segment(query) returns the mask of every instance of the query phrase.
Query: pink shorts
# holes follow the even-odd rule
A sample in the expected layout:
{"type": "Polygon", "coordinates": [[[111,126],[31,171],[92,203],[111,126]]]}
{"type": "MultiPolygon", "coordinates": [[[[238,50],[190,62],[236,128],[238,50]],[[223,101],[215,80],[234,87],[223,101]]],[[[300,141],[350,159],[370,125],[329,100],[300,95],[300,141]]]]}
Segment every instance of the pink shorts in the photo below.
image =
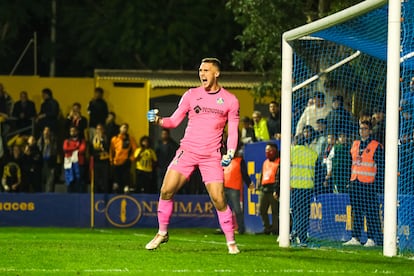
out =
{"type": "Polygon", "coordinates": [[[202,155],[184,150],[180,147],[177,151],[175,156],[168,168],[177,171],[183,175],[184,175],[188,180],[195,168],[198,167],[201,173],[202,179],[205,184],[213,182],[219,182],[223,183],[224,179],[223,167],[221,165],[221,152],[216,152],[210,155],[202,155]]]}

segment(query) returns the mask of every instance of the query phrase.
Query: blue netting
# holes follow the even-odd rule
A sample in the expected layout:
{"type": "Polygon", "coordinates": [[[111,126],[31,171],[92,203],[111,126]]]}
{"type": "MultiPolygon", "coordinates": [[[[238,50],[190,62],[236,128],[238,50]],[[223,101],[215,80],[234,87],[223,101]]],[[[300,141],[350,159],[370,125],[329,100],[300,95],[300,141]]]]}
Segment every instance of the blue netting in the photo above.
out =
{"type": "Polygon", "coordinates": [[[387,33],[388,11],[388,5],[382,8],[371,12],[367,14],[347,22],[313,34],[315,36],[320,37],[333,42],[344,45],[351,48],[360,50],[362,52],[382,60],[386,60],[387,54],[387,33]]]}
{"type": "Polygon", "coordinates": [[[412,232],[414,225],[414,165],[414,137],[413,133],[414,125],[413,119],[414,109],[414,56],[410,58],[414,49],[414,1],[406,1],[402,7],[402,14],[401,55],[403,58],[401,65],[401,94],[400,117],[400,127],[399,135],[400,139],[399,148],[399,173],[400,171],[398,186],[399,201],[398,216],[398,231],[399,247],[402,252],[407,251],[414,252],[414,240],[412,232]]]}
{"type": "MultiPolygon", "coordinates": [[[[307,228],[309,237],[315,239],[317,244],[326,241],[347,241],[352,234],[354,215],[350,202],[349,167],[343,169],[348,159],[347,155],[354,140],[358,140],[360,135],[359,124],[362,113],[366,113],[368,118],[386,108],[385,100],[387,64],[388,5],[367,14],[311,35],[312,39],[302,39],[291,42],[294,52],[293,86],[300,85],[311,77],[318,76],[316,80],[293,92],[293,108],[292,135],[297,135],[301,130],[297,128],[301,116],[316,92],[324,92],[326,104],[331,105],[334,96],[341,96],[344,101],[344,107],[350,115],[345,121],[342,116],[334,122],[335,128],[347,136],[347,142],[340,145],[336,140],[333,145],[344,155],[336,155],[334,163],[340,166],[336,171],[337,175],[327,181],[326,150],[328,134],[332,134],[338,139],[337,133],[328,127],[325,131],[315,135],[316,139],[307,138],[307,144],[319,154],[315,173],[314,188],[309,191],[311,199],[309,225],[305,226],[308,220],[300,221],[294,218],[294,228],[307,228]],[[354,54],[357,50],[362,53],[359,57],[329,73],[320,74],[327,68],[354,54]],[[323,141],[317,141],[321,136],[323,141]]],[[[414,68],[414,0],[402,2],[401,61],[400,121],[399,136],[398,221],[398,237],[400,252],[414,252],[414,238],[412,233],[414,226],[414,68]]],[[[383,229],[383,183],[379,183],[377,190],[372,190],[372,197],[363,199],[379,206],[364,212],[364,217],[379,220],[383,229]]],[[[372,223],[365,221],[360,239],[365,242],[372,223]]],[[[385,139],[385,123],[381,123],[382,132],[377,132],[374,137],[384,145],[385,139]]],[[[372,234],[377,243],[382,243],[382,232],[377,229],[372,234]]],[[[316,129],[320,127],[315,124],[312,128],[316,129]]],[[[299,200],[293,196],[291,201],[299,200]]]]}

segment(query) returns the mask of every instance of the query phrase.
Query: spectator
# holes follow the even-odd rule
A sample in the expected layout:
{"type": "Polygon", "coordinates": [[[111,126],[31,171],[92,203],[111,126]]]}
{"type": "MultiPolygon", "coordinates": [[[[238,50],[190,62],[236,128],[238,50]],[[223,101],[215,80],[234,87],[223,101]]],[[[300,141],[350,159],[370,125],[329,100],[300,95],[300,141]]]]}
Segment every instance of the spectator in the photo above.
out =
{"type": "Polygon", "coordinates": [[[28,95],[26,91],[22,91],[20,94],[20,100],[15,103],[13,108],[12,115],[16,121],[16,125],[15,125],[18,130],[23,129],[27,129],[21,133],[27,135],[34,133],[34,129],[30,129],[33,125],[33,119],[35,119],[37,113],[34,102],[28,99],[28,95]]]}
{"type": "Polygon", "coordinates": [[[89,115],[89,137],[92,138],[95,136],[95,130],[98,124],[104,125],[108,116],[108,106],[106,102],[103,98],[104,90],[100,87],[96,87],[94,91],[94,95],[93,99],[89,102],[87,109],[87,111],[89,115]]]}
{"type": "Polygon", "coordinates": [[[161,129],[161,138],[158,142],[155,151],[158,159],[157,168],[157,191],[159,191],[162,185],[163,179],[166,173],[168,167],[170,163],[174,157],[179,147],[178,143],[173,140],[170,135],[170,130],[165,128],[161,129]]]}
{"type": "Polygon", "coordinates": [[[129,190],[130,183],[131,179],[130,175],[131,171],[131,163],[134,159],[134,153],[137,147],[135,140],[132,136],[128,134],[129,124],[123,123],[120,127],[120,133],[116,136],[112,138],[110,146],[110,163],[113,168],[114,178],[114,182],[112,187],[112,191],[116,193],[121,193],[129,190]]]}
{"type": "Polygon", "coordinates": [[[314,104],[307,107],[305,109],[300,118],[296,128],[296,135],[300,135],[302,131],[304,126],[309,125],[313,127],[315,129],[317,126],[317,120],[322,118],[326,118],[329,113],[332,109],[326,105],[325,102],[325,94],[321,92],[317,91],[314,96],[314,104]]]}
{"type": "Polygon", "coordinates": [[[14,145],[12,148],[11,156],[7,158],[6,164],[3,169],[2,181],[2,185],[5,192],[20,192],[21,188],[22,180],[21,168],[22,162],[22,151],[20,146],[14,145]]]}
{"type": "Polygon", "coordinates": [[[414,110],[414,105],[409,103],[405,100],[401,100],[400,113],[400,133],[403,140],[410,140],[411,138],[412,130],[414,127],[414,122],[413,117],[411,112],[414,110]]]}
{"type": "Polygon", "coordinates": [[[267,121],[267,125],[269,133],[270,138],[279,140],[280,139],[281,131],[281,122],[280,105],[274,101],[272,101],[269,105],[269,117],[267,121]]]}
{"type": "Polygon", "coordinates": [[[385,142],[385,113],[383,109],[379,106],[377,106],[376,108],[375,106],[372,116],[372,121],[371,121],[373,126],[372,131],[372,137],[384,146],[385,142]]]}
{"type": "Polygon", "coordinates": [[[120,126],[115,122],[116,118],[116,115],[113,111],[109,112],[107,118],[106,117],[105,131],[108,138],[110,140],[119,134],[120,126]]]}
{"type": "Polygon", "coordinates": [[[327,121],[327,131],[338,137],[339,132],[345,132],[349,137],[354,131],[352,121],[352,116],[350,112],[344,108],[344,101],[343,96],[339,95],[333,97],[332,108],[328,115],[326,119],[327,121]]]}
{"type": "Polygon", "coordinates": [[[149,136],[144,136],[140,138],[139,147],[135,150],[134,155],[136,163],[136,191],[139,193],[156,193],[156,184],[153,178],[153,171],[155,166],[157,162],[157,157],[155,152],[152,148],[149,136]]]}
{"type": "Polygon", "coordinates": [[[332,179],[330,178],[331,168],[331,160],[328,159],[330,154],[333,149],[336,142],[336,137],[332,134],[328,134],[327,137],[327,141],[325,146],[320,157],[318,158],[319,162],[321,162],[320,166],[321,172],[320,170],[320,174],[318,177],[318,171],[316,177],[317,194],[322,193],[331,193],[333,192],[333,188],[332,179]]]}
{"type": "Polygon", "coordinates": [[[244,144],[252,143],[257,141],[255,134],[255,132],[253,126],[253,122],[248,116],[242,118],[242,120],[243,126],[241,132],[241,142],[244,144]]]}
{"type": "Polygon", "coordinates": [[[78,130],[80,140],[81,139],[85,139],[85,136],[86,130],[88,126],[88,122],[86,117],[82,116],[81,111],[81,104],[77,102],[75,102],[72,106],[72,107],[69,113],[66,118],[65,127],[66,131],[66,135],[68,135],[71,127],[73,126],[77,128],[78,130]]]}
{"type": "Polygon", "coordinates": [[[255,136],[258,141],[265,141],[270,140],[269,133],[267,126],[267,122],[266,121],[262,116],[260,111],[254,111],[252,115],[253,123],[254,123],[253,128],[254,128],[255,136]]]}
{"type": "Polygon", "coordinates": [[[261,179],[259,183],[259,189],[261,192],[259,198],[259,208],[262,221],[264,228],[264,233],[269,234],[271,233],[275,235],[279,235],[279,205],[278,201],[280,189],[280,181],[279,166],[280,162],[279,153],[278,149],[276,145],[272,143],[267,143],[265,150],[266,159],[263,164],[262,167],[261,179]],[[268,211],[270,205],[272,212],[272,223],[270,225],[268,211]]]}
{"type": "Polygon", "coordinates": [[[401,100],[406,102],[410,104],[414,104],[414,78],[413,76],[410,80],[409,86],[409,90],[404,92],[401,96],[401,100]]]}
{"type": "Polygon", "coordinates": [[[42,95],[43,101],[40,108],[40,111],[37,117],[38,129],[41,130],[48,126],[55,133],[57,133],[58,127],[58,121],[60,110],[59,104],[53,97],[52,91],[48,88],[42,89],[42,95]]]}
{"type": "Polygon", "coordinates": [[[414,196],[413,182],[414,174],[414,167],[412,164],[412,159],[411,157],[414,151],[414,130],[412,127],[410,130],[410,135],[406,135],[400,140],[399,147],[399,157],[400,155],[399,164],[399,170],[398,184],[399,194],[402,194],[414,196]]]}
{"type": "Polygon", "coordinates": [[[110,170],[109,155],[110,142],[108,138],[105,134],[105,130],[102,124],[97,124],[95,130],[95,136],[91,140],[90,153],[93,159],[92,164],[93,171],[94,191],[97,193],[108,193],[109,191],[110,170]]]}
{"type": "Polygon", "coordinates": [[[327,124],[327,120],[323,118],[317,120],[317,126],[315,134],[316,138],[316,146],[315,150],[317,151],[319,157],[321,157],[322,154],[327,145],[327,135],[326,130],[327,124]]]}
{"type": "Polygon", "coordinates": [[[319,156],[321,152],[319,146],[318,148],[317,139],[318,138],[317,133],[312,126],[308,125],[307,125],[303,127],[302,134],[297,137],[301,139],[301,144],[305,145],[313,149],[318,155],[319,156]]]}
{"type": "Polygon", "coordinates": [[[382,243],[382,238],[379,213],[378,191],[382,191],[384,172],[384,151],[382,145],[371,137],[372,124],[368,121],[363,121],[360,125],[360,140],[355,140],[351,148],[352,165],[349,192],[350,201],[354,220],[352,234],[352,238],[343,245],[361,245],[360,238],[362,230],[364,226],[364,216],[366,217],[367,227],[368,229],[367,234],[368,238],[364,246],[371,247],[382,243]]]}
{"type": "Polygon", "coordinates": [[[85,161],[86,143],[84,139],[80,138],[78,129],[73,125],[70,129],[70,133],[68,138],[64,140],[63,147],[64,155],[64,159],[65,179],[69,193],[82,193],[86,191],[85,183],[84,179],[85,171],[85,161]]]}
{"type": "Polygon", "coordinates": [[[11,115],[12,110],[13,106],[13,101],[10,95],[6,92],[2,83],[0,83],[0,125],[1,127],[0,132],[2,137],[5,138],[10,129],[10,127],[7,121],[11,115]]]}
{"type": "Polygon", "coordinates": [[[295,227],[292,228],[292,232],[291,234],[292,238],[299,238],[299,246],[307,246],[307,232],[309,225],[310,204],[314,189],[315,167],[317,164],[318,154],[311,148],[303,144],[303,142],[297,135],[291,149],[291,178],[290,182],[291,188],[291,209],[295,227]]]}
{"type": "Polygon", "coordinates": [[[254,185],[249,176],[247,172],[247,167],[243,158],[242,150],[237,151],[235,156],[227,167],[224,167],[224,191],[226,199],[228,203],[232,209],[235,215],[238,227],[237,231],[240,235],[245,233],[245,227],[243,210],[241,206],[242,193],[243,181],[250,189],[254,190],[254,185]]]}
{"type": "Polygon", "coordinates": [[[348,183],[350,178],[351,166],[352,164],[350,156],[350,149],[351,147],[348,141],[346,131],[339,131],[338,141],[330,152],[327,161],[327,179],[328,181],[332,180],[333,184],[333,193],[348,193],[348,183]]]}
{"type": "Polygon", "coordinates": [[[14,145],[18,145],[19,147],[24,148],[24,147],[27,142],[28,135],[27,137],[27,135],[17,134],[16,134],[7,141],[7,146],[10,151],[10,153],[12,152],[12,148],[14,145]]]}
{"type": "Polygon", "coordinates": [[[37,146],[35,136],[29,136],[27,140],[27,144],[25,145],[23,154],[22,163],[21,170],[22,168],[22,192],[42,192],[41,178],[42,158],[41,152],[37,146]]]}
{"type": "Polygon", "coordinates": [[[57,162],[57,155],[58,157],[57,143],[56,139],[50,128],[51,127],[46,126],[43,130],[40,138],[38,139],[37,144],[42,156],[41,182],[42,188],[43,191],[49,193],[55,191],[55,173],[57,162]]]}

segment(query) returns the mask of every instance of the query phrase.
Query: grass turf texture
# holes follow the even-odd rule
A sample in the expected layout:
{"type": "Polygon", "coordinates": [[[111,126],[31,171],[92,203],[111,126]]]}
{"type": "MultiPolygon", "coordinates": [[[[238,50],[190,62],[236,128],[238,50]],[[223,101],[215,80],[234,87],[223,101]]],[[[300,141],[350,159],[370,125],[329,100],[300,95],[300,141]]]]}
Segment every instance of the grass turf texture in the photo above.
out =
{"type": "Polygon", "coordinates": [[[141,275],[178,274],[178,273],[211,275],[224,274],[245,275],[256,273],[273,275],[284,274],[350,274],[354,275],[367,274],[392,274],[397,275],[414,274],[414,260],[406,257],[387,258],[382,256],[382,247],[367,249],[359,247],[344,248],[338,243],[336,248],[278,248],[275,236],[259,235],[237,235],[241,255],[228,255],[223,235],[215,234],[214,229],[170,229],[170,241],[154,251],[148,251],[143,248],[155,233],[155,229],[98,229],[3,227],[0,231],[0,275],[141,275]]]}

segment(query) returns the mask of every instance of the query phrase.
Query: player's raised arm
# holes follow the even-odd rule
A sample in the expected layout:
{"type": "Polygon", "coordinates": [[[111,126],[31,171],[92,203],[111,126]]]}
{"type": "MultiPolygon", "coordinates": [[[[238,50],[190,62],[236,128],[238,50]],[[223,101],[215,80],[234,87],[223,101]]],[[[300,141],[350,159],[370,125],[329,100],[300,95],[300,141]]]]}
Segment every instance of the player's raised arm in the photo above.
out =
{"type": "Polygon", "coordinates": [[[147,114],[147,118],[149,122],[157,124],[165,128],[174,128],[180,124],[185,117],[188,111],[188,99],[187,101],[188,96],[187,96],[190,91],[189,89],[182,97],[178,105],[178,107],[173,114],[169,117],[162,117],[158,115],[159,111],[158,109],[153,109],[148,111],[147,114]]]}

